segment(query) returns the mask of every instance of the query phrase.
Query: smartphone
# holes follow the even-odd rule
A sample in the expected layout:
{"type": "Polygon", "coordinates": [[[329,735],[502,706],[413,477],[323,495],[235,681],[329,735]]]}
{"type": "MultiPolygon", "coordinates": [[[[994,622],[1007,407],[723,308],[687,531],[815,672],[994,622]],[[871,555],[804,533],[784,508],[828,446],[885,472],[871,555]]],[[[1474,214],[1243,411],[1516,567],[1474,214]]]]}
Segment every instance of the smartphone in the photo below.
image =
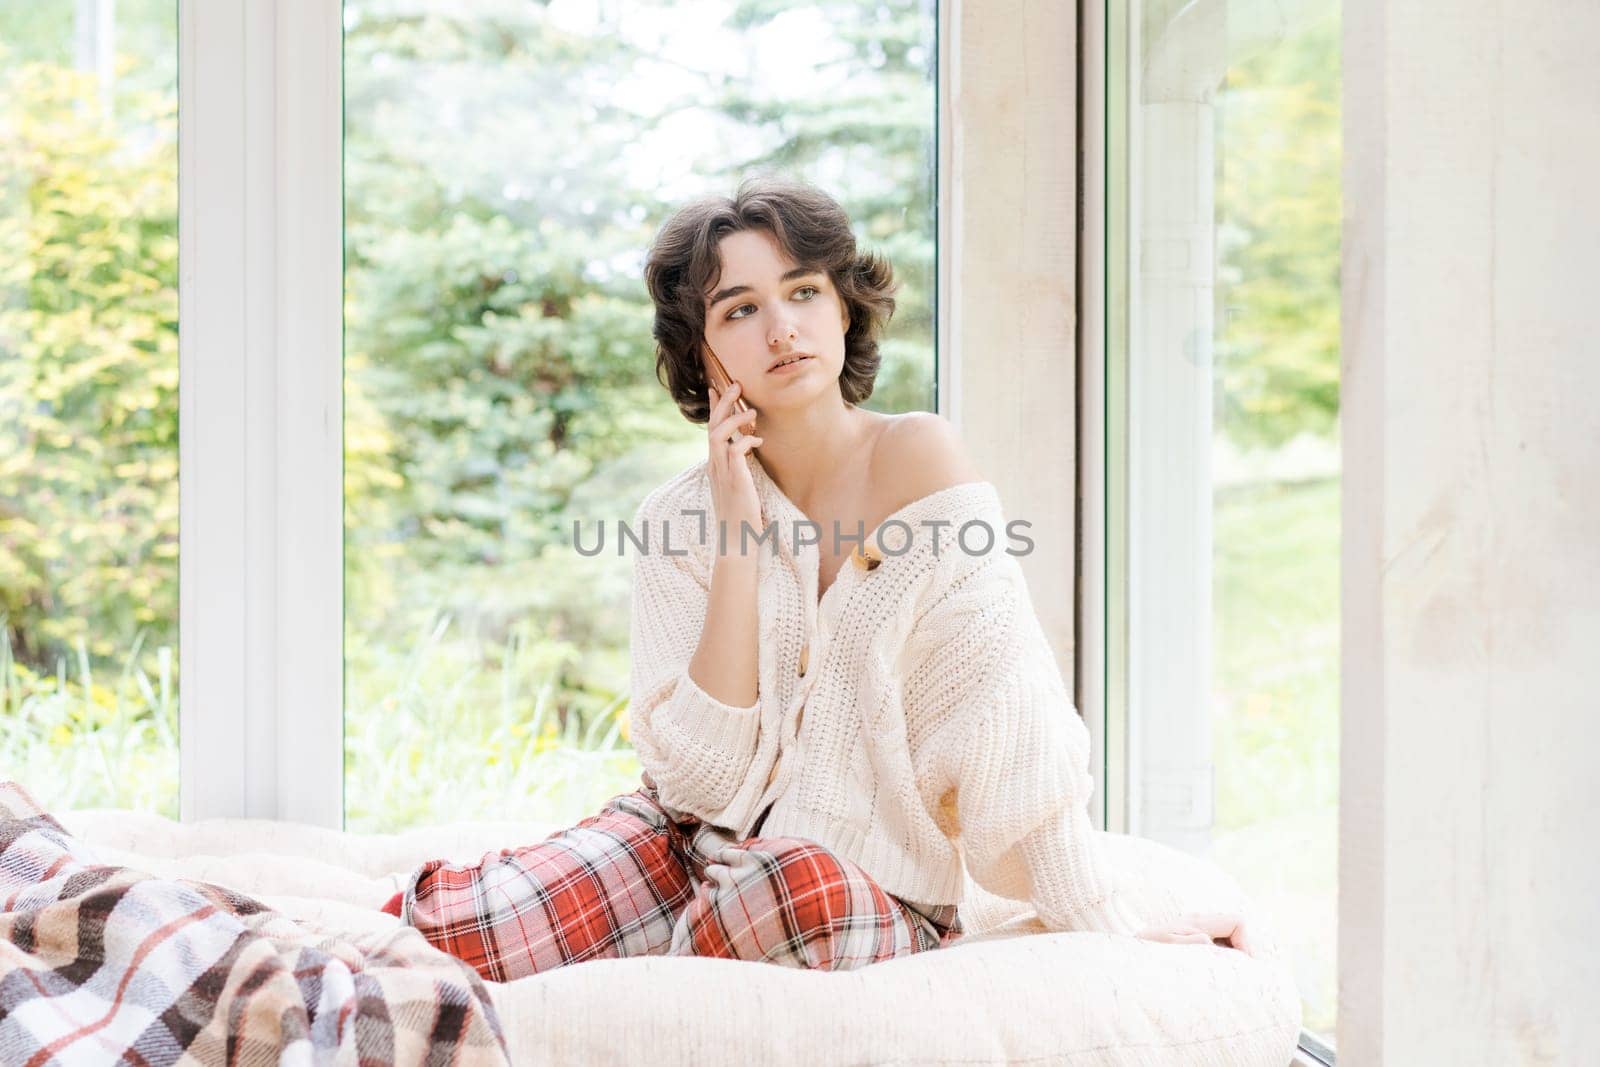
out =
{"type": "MultiPolygon", "coordinates": [[[[709,344],[702,341],[706,359],[706,367],[708,378],[719,394],[724,393],[734,382],[709,344]]],[[[735,398],[734,408],[741,412],[749,412],[751,408],[742,393],[735,398]]],[[[736,435],[743,436],[741,430],[735,430],[736,435]]]]}

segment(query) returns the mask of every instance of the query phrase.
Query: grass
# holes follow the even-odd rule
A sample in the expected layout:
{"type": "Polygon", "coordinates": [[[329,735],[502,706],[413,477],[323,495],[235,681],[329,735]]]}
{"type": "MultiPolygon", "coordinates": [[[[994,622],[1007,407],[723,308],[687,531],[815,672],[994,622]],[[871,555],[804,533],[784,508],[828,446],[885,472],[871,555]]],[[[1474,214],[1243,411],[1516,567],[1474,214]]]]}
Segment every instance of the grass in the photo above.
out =
{"type": "Polygon", "coordinates": [[[1248,486],[1218,494],[1215,503],[1214,605],[1215,649],[1212,737],[1217,794],[1213,859],[1233,876],[1270,919],[1290,957],[1304,1004],[1304,1027],[1332,1039],[1336,1001],[1337,837],[1339,743],[1339,482],[1333,478],[1248,486]]]}
{"type": "Polygon", "coordinates": [[[0,616],[0,762],[4,774],[17,780],[47,809],[64,810],[93,807],[133,808],[178,817],[178,777],[177,711],[173,649],[164,646],[147,655],[139,634],[110,687],[97,679],[85,641],[79,638],[73,659],[59,658],[54,674],[41,674],[15,660],[4,616],[0,616]]]}
{"type": "MultiPolygon", "coordinates": [[[[626,696],[619,695],[584,727],[577,716],[559,716],[553,676],[540,676],[540,652],[519,632],[499,653],[503,667],[492,674],[480,668],[486,651],[474,642],[449,638],[450,620],[446,616],[405,655],[389,655],[356,639],[351,642],[352,668],[375,663],[365,674],[376,694],[346,699],[346,826],[354,831],[384,832],[455,820],[512,818],[570,824],[598,809],[608,797],[637,788],[641,767],[626,738],[626,696]]],[[[179,817],[179,751],[175,663],[170,647],[146,655],[137,639],[111,688],[100,681],[82,640],[73,659],[61,658],[53,674],[42,674],[15,660],[0,619],[0,770],[24,785],[46,809],[126,808],[179,817]]]]}
{"type": "Polygon", "coordinates": [[[346,826],[355,831],[387,832],[417,825],[472,819],[523,819],[567,826],[596,811],[609,797],[638,788],[641,768],[627,738],[626,692],[618,693],[584,726],[576,714],[562,715],[555,699],[560,650],[531,638],[527,625],[516,630],[502,648],[489,648],[467,636],[451,636],[451,618],[443,616],[402,655],[350,633],[347,640],[351,684],[346,703],[346,826]],[[481,664],[496,661],[490,673],[481,664]]]}

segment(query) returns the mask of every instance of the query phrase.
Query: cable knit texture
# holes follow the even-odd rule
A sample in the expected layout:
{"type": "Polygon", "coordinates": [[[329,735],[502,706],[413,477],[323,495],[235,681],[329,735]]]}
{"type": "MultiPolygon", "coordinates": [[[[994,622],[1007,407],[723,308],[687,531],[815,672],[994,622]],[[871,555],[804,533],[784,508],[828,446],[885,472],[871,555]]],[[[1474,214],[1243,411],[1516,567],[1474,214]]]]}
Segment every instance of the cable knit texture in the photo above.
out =
{"type": "Polygon", "coordinates": [[[631,738],[666,807],[746,834],[771,804],[761,837],[796,836],[814,840],[863,866],[888,892],[914,903],[937,905],[966,900],[970,882],[1000,897],[1031,902],[1046,929],[1132,933],[1141,923],[1110,885],[1087,811],[1089,741],[1031,603],[995,486],[986,481],[951,485],[912,502],[885,519],[876,532],[842,530],[866,555],[846,561],[818,604],[819,546],[832,540],[781,492],[754,456],[747,457],[770,536],[759,548],[758,700],[748,708],[723,704],[687,674],[704,623],[718,530],[706,461],[687,468],[650,493],[633,516],[634,547],[631,738]]]}

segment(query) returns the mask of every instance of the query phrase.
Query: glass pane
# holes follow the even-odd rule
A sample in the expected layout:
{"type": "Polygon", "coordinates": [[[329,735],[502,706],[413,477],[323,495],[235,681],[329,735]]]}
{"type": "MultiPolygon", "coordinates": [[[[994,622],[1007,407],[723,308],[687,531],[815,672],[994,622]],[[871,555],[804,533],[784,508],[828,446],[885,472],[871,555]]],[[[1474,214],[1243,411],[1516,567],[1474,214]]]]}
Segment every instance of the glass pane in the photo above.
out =
{"type": "Polygon", "coordinates": [[[371,830],[499,813],[568,825],[639,784],[639,766],[626,737],[630,560],[613,552],[583,557],[571,543],[575,521],[591,540],[598,520],[627,521],[648,490],[705,454],[704,428],[685,422],[655,377],[650,305],[640,274],[654,232],[676,205],[695,195],[732,192],[743,174],[775,168],[822,185],[845,205],[865,241],[891,256],[902,285],[871,407],[879,411],[934,410],[935,8],[931,0],[822,3],[792,10],[763,2],[568,0],[459,6],[436,0],[349,0],[344,6],[346,90],[346,825],[371,830]]]}
{"type": "Polygon", "coordinates": [[[1108,65],[1129,111],[1112,125],[1129,182],[1115,262],[1126,263],[1125,360],[1127,696],[1130,824],[1134,831],[1209,857],[1233,875],[1273,924],[1290,956],[1303,998],[1305,1028],[1331,1047],[1335,1023],[1339,664],[1339,514],[1340,22],[1335,0],[1298,5],[1291,18],[1257,5],[1224,2],[1210,18],[1175,0],[1130,5],[1127,16],[1128,61],[1108,65]]]}
{"type": "Polygon", "coordinates": [[[127,807],[178,817],[177,611],[178,587],[177,5],[173,0],[54,2],[0,5],[0,618],[0,773],[21,782],[46,808],[127,807]]]}

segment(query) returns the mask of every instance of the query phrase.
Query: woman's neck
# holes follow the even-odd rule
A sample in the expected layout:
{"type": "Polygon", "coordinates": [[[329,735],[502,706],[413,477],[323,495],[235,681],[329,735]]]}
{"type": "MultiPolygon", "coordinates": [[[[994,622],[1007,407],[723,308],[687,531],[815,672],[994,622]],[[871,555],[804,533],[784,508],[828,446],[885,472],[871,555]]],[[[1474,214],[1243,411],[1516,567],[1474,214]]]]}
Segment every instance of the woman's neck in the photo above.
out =
{"type": "Polygon", "coordinates": [[[876,417],[836,397],[831,401],[793,412],[762,412],[758,417],[755,431],[764,441],[754,452],[769,476],[790,500],[800,507],[839,483],[841,478],[864,476],[867,457],[865,448],[876,417]]]}

